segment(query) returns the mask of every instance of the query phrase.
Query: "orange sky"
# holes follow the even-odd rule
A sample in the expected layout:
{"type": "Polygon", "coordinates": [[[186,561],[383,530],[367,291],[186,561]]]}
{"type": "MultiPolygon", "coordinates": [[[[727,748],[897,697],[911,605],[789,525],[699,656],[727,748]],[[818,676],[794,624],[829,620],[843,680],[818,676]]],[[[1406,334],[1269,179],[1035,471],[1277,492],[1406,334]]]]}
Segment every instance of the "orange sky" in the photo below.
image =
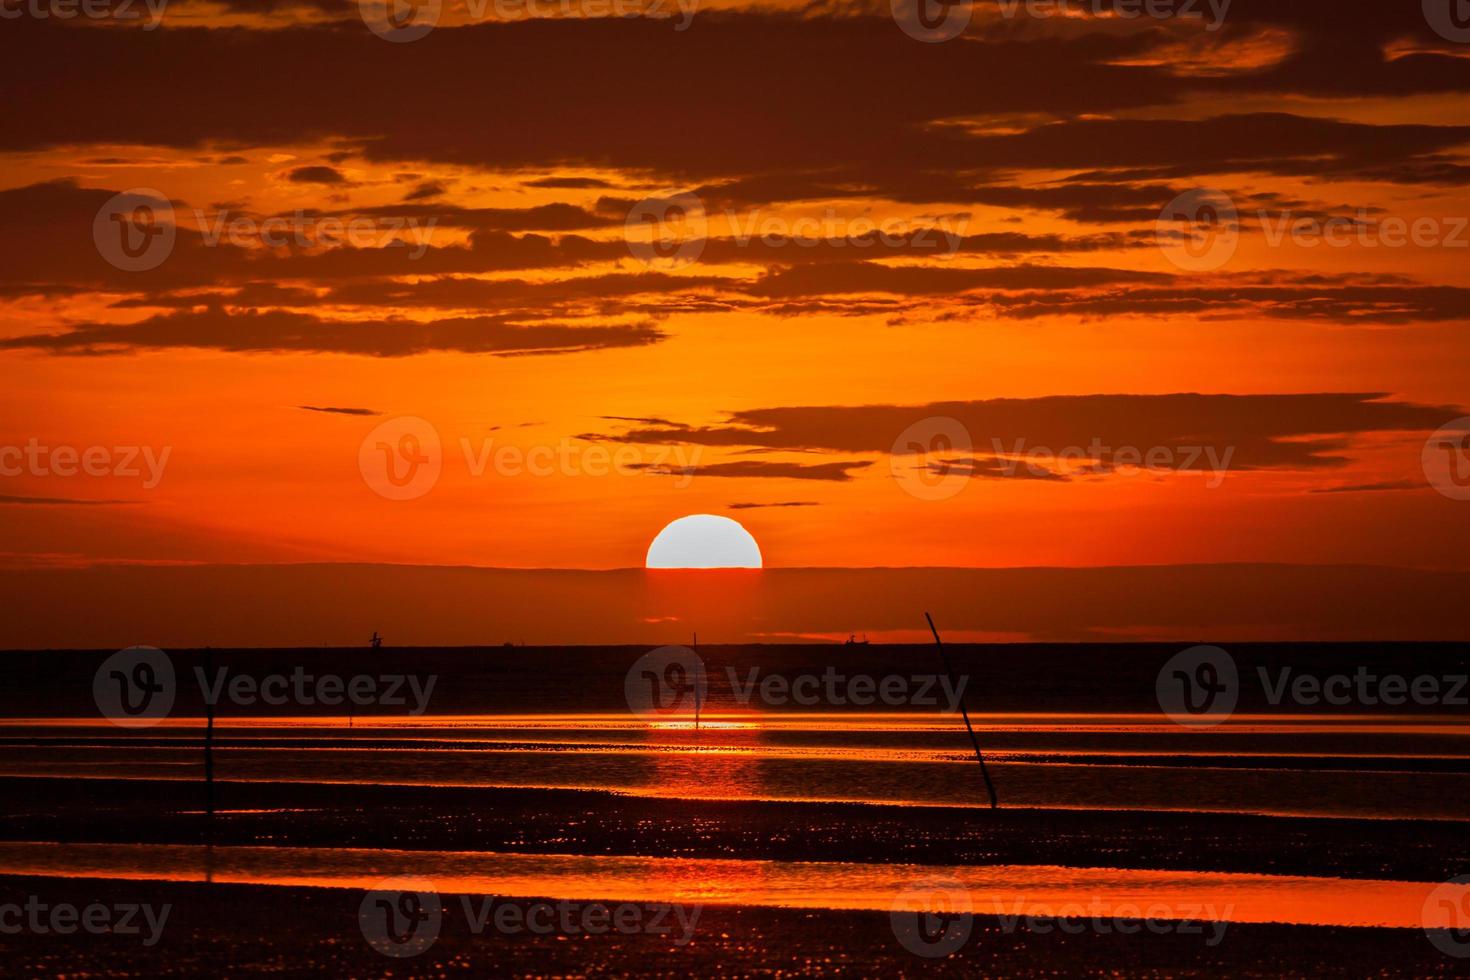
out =
{"type": "Polygon", "coordinates": [[[1235,0],[1225,21],[1005,16],[1005,5],[978,2],[965,32],[934,44],[909,37],[881,3],[804,16],[788,4],[707,3],[681,31],[679,18],[528,17],[452,3],[431,33],[399,44],[373,34],[351,2],[171,2],[158,26],[21,16],[0,26],[14,41],[0,123],[0,196],[7,227],[0,279],[0,448],[107,449],[100,476],[0,456],[0,520],[5,564],[26,567],[118,562],[374,562],[586,569],[635,567],[664,523],[691,512],[735,516],[758,538],[768,566],[1087,566],[1251,561],[1470,569],[1470,504],[1438,491],[1420,456],[1431,432],[1468,414],[1470,45],[1437,34],[1417,4],[1376,5],[1348,18],[1337,3],[1235,0]],[[1183,268],[1175,244],[1196,226],[1158,220],[1203,187],[1223,193],[1239,214],[1235,249],[1183,268]],[[443,446],[437,476],[412,499],[387,499],[375,446],[428,432],[443,446]],[[150,269],[117,268],[118,244],[141,203],[174,240],[150,269]],[[671,201],[701,207],[694,220],[660,225],[677,259],[649,256],[650,222],[671,201]],[[1283,231],[1296,221],[1337,222],[1342,248],[1283,231]],[[1149,473],[1125,465],[1132,449],[1164,460],[1149,473]],[[140,473],[115,472],[136,446],[140,473]],[[1035,450],[1080,449],[1066,464],[1035,450]]]}

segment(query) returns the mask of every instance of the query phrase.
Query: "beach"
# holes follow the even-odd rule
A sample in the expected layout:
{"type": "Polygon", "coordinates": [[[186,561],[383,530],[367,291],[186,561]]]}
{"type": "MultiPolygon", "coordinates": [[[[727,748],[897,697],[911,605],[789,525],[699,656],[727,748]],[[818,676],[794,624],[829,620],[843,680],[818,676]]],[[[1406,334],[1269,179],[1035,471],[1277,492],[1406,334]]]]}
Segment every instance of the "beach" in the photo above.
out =
{"type": "Polygon", "coordinates": [[[1219,946],[1207,947],[1202,936],[1163,932],[1115,933],[1006,930],[997,918],[977,917],[965,947],[945,959],[918,958],[895,942],[885,913],[797,910],[751,906],[710,906],[703,909],[693,941],[680,947],[673,936],[640,934],[587,936],[475,933],[460,912],[457,896],[445,895],[446,914],[435,944],[417,956],[401,959],[380,955],[361,940],[357,918],[362,892],[341,889],[7,877],[0,881],[0,902],[15,902],[32,893],[75,904],[149,902],[174,905],[166,940],[149,948],[133,937],[24,935],[4,938],[7,970],[19,975],[51,974],[104,976],[305,975],[420,977],[448,975],[546,976],[763,977],[789,975],[861,977],[986,976],[1455,976],[1457,964],[1406,930],[1232,924],[1219,946]]]}
{"type": "MultiPolygon", "coordinates": [[[[962,719],[942,702],[945,687],[909,647],[707,648],[698,711],[653,714],[616,681],[647,666],[639,649],[375,652],[375,682],[430,693],[422,711],[375,704],[360,713],[297,698],[280,710],[255,697],[275,679],[310,686],[363,659],[345,650],[176,653],[177,696],[167,716],[117,724],[56,677],[84,676],[110,654],[59,653],[31,685],[27,713],[1,718],[0,881],[14,906],[136,906],[158,918],[156,935],[30,927],[0,940],[22,969],[107,975],[190,973],[191,964],[227,964],[243,973],[425,976],[489,970],[505,975],[1017,975],[1451,975],[1461,962],[1454,918],[1470,887],[1452,882],[1470,863],[1470,727],[1447,711],[1278,711],[1260,699],[1198,727],[1146,708],[1165,648],[1140,647],[1091,690],[1062,683],[1053,702],[1034,702],[1031,683],[1008,686],[994,665],[1024,649],[957,647],[951,693],[973,688],[970,719],[1002,806],[993,810],[962,719]],[[772,692],[863,678],[904,677],[911,702],[926,677],[942,703],[781,705],[772,692]],[[193,661],[251,683],[190,686],[193,661]],[[471,712],[514,701],[527,711],[471,712]]],[[[1464,661],[1456,647],[1423,647],[1382,654],[1374,670],[1431,667],[1451,677],[1464,661]]],[[[1242,652],[1242,661],[1318,671],[1342,651],[1302,647],[1242,652]]],[[[1066,647],[1024,653],[1074,675],[1098,653],[1066,647]]]]}

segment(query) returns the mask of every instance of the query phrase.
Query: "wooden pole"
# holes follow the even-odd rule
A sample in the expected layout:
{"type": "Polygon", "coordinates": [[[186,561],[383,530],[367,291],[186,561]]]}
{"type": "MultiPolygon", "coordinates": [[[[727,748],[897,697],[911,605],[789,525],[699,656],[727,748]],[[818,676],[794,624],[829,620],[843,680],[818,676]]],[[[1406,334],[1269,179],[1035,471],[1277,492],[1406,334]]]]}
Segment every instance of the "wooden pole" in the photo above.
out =
{"type": "Polygon", "coordinates": [[[693,680],[695,705],[695,731],[699,731],[701,706],[700,687],[699,681],[702,670],[702,663],[698,658],[697,648],[698,644],[697,631],[693,633],[693,642],[692,649],[696,656],[695,667],[695,676],[693,680]]]}
{"type": "MultiPolygon", "coordinates": [[[[213,754],[214,706],[209,700],[206,692],[201,692],[205,697],[206,727],[204,745],[205,786],[206,806],[205,851],[205,883],[213,883],[213,877],[215,822],[214,777],[213,754]]],[[[210,676],[212,665],[212,648],[206,646],[204,657],[204,674],[206,678],[210,676]]],[[[212,922],[212,915],[206,912],[206,922],[212,922]]],[[[210,900],[206,891],[206,904],[210,900]]]]}
{"type": "Polygon", "coordinates": [[[946,672],[955,688],[961,713],[983,776],[992,809],[998,808],[998,799],[984,760],[983,755],[964,703],[963,694],[959,689],[951,664],[931,616],[927,611],[925,616],[933,636],[946,672]]]}
{"type": "MultiPolygon", "coordinates": [[[[206,698],[205,704],[206,718],[205,749],[204,762],[205,766],[206,808],[211,836],[212,834],[214,811],[214,772],[213,757],[214,705],[206,698]]],[[[212,666],[212,648],[206,647],[204,671],[207,678],[210,674],[212,666]]]]}

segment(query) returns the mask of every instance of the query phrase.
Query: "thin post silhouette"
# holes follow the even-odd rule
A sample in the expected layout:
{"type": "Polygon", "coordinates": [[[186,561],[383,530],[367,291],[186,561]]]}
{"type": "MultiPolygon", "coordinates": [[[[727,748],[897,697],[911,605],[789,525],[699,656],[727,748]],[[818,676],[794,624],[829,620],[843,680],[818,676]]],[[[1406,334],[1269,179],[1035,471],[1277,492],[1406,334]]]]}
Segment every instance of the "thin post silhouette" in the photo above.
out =
{"type": "Polygon", "coordinates": [[[695,676],[693,680],[695,708],[694,726],[695,731],[699,731],[701,706],[700,687],[699,680],[703,672],[702,665],[697,653],[698,643],[696,630],[692,638],[692,649],[696,656],[694,667],[695,671],[695,676]]]}
{"type": "MultiPolygon", "coordinates": [[[[214,707],[206,693],[205,702],[206,725],[204,753],[206,803],[206,810],[211,839],[213,832],[214,804],[214,772],[213,757],[214,707]]],[[[212,663],[212,648],[206,646],[204,658],[204,670],[206,677],[211,673],[212,663]]]]}
{"type": "Polygon", "coordinates": [[[973,729],[963,698],[963,693],[959,688],[950,662],[932,618],[926,611],[925,616],[937,646],[942,661],[951,683],[955,688],[961,713],[979,765],[989,797],[992,810],[998,807],[998,799],[984,760],[980,745],[973,729]]]}

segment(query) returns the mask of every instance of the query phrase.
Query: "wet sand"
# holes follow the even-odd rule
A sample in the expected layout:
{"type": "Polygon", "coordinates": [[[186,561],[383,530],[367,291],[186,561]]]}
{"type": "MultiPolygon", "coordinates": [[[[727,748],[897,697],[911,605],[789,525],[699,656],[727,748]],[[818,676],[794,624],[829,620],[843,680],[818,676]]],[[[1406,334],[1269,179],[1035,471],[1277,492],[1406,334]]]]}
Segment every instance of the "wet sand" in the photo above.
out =
{"type": "Polygon", "coordinates": [[[157,945],[144,947],[141,936],[24,934],[3,937],[6,970],[17,975],[64,975],[184,977],[252,974],[421,977],[450,975],[559,976],[747,977],[787,975],[877,977],[1054,976],[1454,976],[1462,962],[1441,956],[1418,931],[1237,924],[1213,947],[1199,934],[1039,931],[979,915],[964,945],[949,958],[919,958],[896,942],[886,913],[705,906],[688,944],[676,945],[677,934],[541,935],[499,932],[492,926],[477,934],[452,895],[445,893],[442,926],[435,942],[420,954],[403,960],[383,956],[364,941],[358,919],[363,893],[355,890],[237,885],[0,877],[0,903],[23,903],[32,895],[45,902],[172,905],[168,922],[157,945]]]}
{"type": "MultiPolygon", "coordinates": [[[[155,947],[130,936],[0,932],[5,971],[28,974],[446,976],[794,976],[1450,976],[1470,961],[1440,950],[1422,928],[1432,912],[1461,909],[1467,888],[1443,883],[1470,869],[1470,727],[1458,713],[1238,713],[1206,731],[1181,727],[1133,702],[1152,691],[1153,652],[1121,669],[1090,702],[1074,672],[1075,698],[1042,697],[1040,672],[973,715],[1004,805],[989,811],[964,729],[946,713],[756,711],[712,698],[700,730],[678,719],[640,719],[621,706],[621,651],[552,651],[550,672],[514,653],[431,651],[414,668],[461,666],[441,681],[454,711],[417,716],[263,715],[228,710],[213,732],[213,815],[206,814],[201,719],[186,703],[157,728],[124,731],[74,703],[78,689],[40,672],[0,726],[0,920],[7,901],[170,904],[174,916],[155,947]],[[700,923],[686,944],[659,933],[476,931],[461,894],[472,892],[500,903],[573,902],[667,903],[699,909],[700,923]],[[405,959],[374,949],[362,907],[415,922],[430,895],[443,925],[434,944],[405,959]],[[950,957],[922,955],[905,945],[916,928],[926,943],[963,934],[950,957]],[[894,914],[920,880],[920,908],[894,914]],[[418,883],[384,889],[384,878],[403,876],[418,883]],[[480,713],[497,704],[525,713],[480,713]]],[[[303,650],[234,653],[242,668],[292,662],[303,650]]],[[[802,660],[801,650],[735,650],[771,668],[802,660]]],[[[858,652],[886,672],[918,650],[858,652]]],[[[1098,664],[1095,652],[1060,652],[1057,663],[1098,664]]],[[[1441,648],[1426,652],[1458,671],[1464,655],[1441,648]]],[[[1423,670],[1417,648],[1385,664],[1423,670]]],[[[1307,659],[1335,663],[1342,651],[1314,650],[1307,659]]]]}
{"type": "Polygon", "coordinates": [[[610,855],[212,845],[65,843],[0,841],[0,874],[20,877],[103,878],[138,881],[205,882],[382,890],[384,880],[422,884],[394,890],[499,895],[522,900],[550,894],[574,902],[605,901],[679,906],[744,905],[795,909],[889,911],[896,905],[932,912],[963,906],[967,913],[998,915],[1090,915],[1111,918],[1145,916],[1212,924],[1244,923],[1420,929],[1429,924],[1452,925],[1439,903],[1453,909],[1470,902],[1470,886],[1382,880],[1143,869],[1087,868],[1052,865],[949,865],[610,855]]]}
{"type": "Polygon", "coordinates": [[[1457,822],[1324,819],[1164,812],[906,807],[873,805],[653,799],[595,791],[225,782],[216,785],[217,812],[212,828],[204,818],[202,787],[173,781],[32,778],[0,780],[8,804],[0,812],[0,840],[198,843],[211,839],[218,844],[604,854],[811,861],[849,861],[927,864],[1024,864],[1262,873],[1439,882],[1470,868],[1470,837],[1457,822]]]}

